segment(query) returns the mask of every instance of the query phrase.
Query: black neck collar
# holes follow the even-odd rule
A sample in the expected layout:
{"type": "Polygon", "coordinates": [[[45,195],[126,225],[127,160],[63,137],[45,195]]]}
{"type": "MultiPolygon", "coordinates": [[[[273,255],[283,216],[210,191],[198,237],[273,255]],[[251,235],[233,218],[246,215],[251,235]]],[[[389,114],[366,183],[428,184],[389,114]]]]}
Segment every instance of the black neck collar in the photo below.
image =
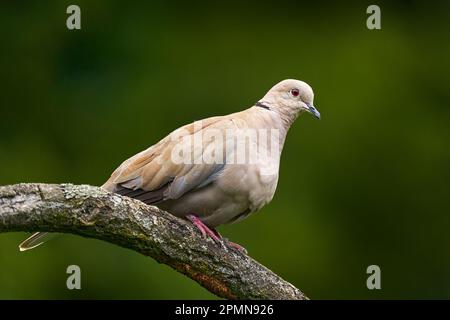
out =
{"type": "Polygon", "coordinates": [[[255,106],[263,108],[269,110],[271,110],[270,107],[259,101],[255,104],[255,106]]]}

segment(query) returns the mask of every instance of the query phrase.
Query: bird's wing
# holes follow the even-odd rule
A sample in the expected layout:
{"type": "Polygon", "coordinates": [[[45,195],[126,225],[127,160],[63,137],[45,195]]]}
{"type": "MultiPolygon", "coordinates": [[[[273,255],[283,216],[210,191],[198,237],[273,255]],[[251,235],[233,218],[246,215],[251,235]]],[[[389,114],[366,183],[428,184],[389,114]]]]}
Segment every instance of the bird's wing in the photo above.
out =
{"type": "Polygon", "coordinates": [[[197,137],[204,136],[205,129],[214,129],[224,133],[226,129],[235,126],[232,115],[223,117],[213,117],[201,121],[190,124],[176,130],[156,144],[130,158],[120,165],[113,173],[111,177],[103,186],[107,190],[138,199],[149,204],[155,203],[169,199],[176,199],[193,189],[203,187],[215,180],[220,173],[224,166],[225,160],[221,163],[213,163],[209,164],[197,160],[206,153],[212,150],[217,142],[214,138],[208,139],[203,139],[202,143],[194,148],[189,148],[191,162],[186,163],[178,161],[173,161],[173,152],[176,147],[178,151],[188,141],[194,142],[197,137]]]}

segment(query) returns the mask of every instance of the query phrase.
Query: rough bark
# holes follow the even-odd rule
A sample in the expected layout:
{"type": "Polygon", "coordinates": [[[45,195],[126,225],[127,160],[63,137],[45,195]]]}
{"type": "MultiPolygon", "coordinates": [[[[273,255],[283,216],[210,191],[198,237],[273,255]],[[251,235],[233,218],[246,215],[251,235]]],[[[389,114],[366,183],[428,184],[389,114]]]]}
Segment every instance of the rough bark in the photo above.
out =
{"type": "Polygon", "coordinates": [[[189,223],[155,207],[147,205],[139,201],[107,192],[99,188],[86,185],[58,184],[18,184],[0,187],[0,232],[23,231],[40,231],[70,233],[102,240],[134,250],[169,266],[193,279],[215,295],[228,299],[308,299],[301,291],[272,272],[245,254],[216,243],[209,239],[204,239],[195,227],[189,223]]]}

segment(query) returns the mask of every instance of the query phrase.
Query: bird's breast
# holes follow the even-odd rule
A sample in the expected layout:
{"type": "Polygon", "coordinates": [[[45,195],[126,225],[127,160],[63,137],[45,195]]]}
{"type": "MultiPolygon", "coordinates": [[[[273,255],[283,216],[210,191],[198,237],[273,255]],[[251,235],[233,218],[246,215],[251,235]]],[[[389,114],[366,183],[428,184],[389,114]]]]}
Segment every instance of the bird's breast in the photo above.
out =
{"type": "Polygon", "coordinates": [[[243,165],[235,164],[231,164],[226,166],[221,176],[217,181],[217,185],[224,193],[229,195],[238,201],[247,203],[248,207],[252,212],[257,211],[273,199],[276,188],[278,179],[278,163],[268,162],[266,163],[260,163],[243,165]]]}

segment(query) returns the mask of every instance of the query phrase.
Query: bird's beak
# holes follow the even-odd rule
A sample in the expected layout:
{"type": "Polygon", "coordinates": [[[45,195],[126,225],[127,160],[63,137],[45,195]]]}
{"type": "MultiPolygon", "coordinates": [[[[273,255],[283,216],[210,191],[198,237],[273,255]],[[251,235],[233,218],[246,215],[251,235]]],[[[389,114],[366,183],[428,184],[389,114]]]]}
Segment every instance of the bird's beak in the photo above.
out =
{"type": "Polygon", "coordinates": [[[321,115],[320,117],[320,112],[311,104],[307,104],[307,111],[312,114],[315,118],[320,119],[321,115]]]}

